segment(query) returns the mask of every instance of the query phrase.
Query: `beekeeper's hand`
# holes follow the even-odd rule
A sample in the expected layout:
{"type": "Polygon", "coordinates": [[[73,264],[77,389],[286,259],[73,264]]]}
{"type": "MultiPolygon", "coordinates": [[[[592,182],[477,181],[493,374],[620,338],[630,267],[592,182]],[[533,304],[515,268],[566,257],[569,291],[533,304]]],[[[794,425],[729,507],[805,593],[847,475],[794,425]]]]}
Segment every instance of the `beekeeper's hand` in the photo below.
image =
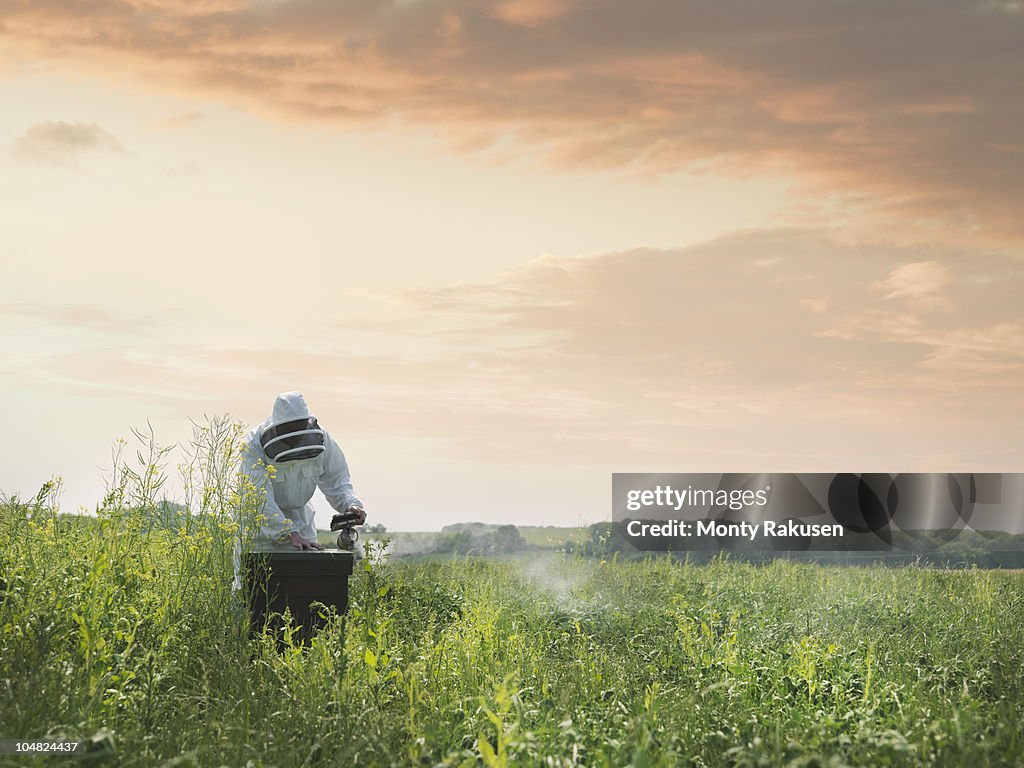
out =
{"type": "Polygon", "coordinates": [[[365,511],[362,507],[353,505],[346,510],[346,514],[350,514],[358,516],[353,521],[353,525],[362,525],[365,523],[367,515],[365,511]]]}
{"type": "Polygon", "coordinates": [[[292,546],[301,550],[319,550],[323,547],[315,540],[308,540],[299,535],[297,532],[291,532],[289,536],[289,540],[292,546]]]}

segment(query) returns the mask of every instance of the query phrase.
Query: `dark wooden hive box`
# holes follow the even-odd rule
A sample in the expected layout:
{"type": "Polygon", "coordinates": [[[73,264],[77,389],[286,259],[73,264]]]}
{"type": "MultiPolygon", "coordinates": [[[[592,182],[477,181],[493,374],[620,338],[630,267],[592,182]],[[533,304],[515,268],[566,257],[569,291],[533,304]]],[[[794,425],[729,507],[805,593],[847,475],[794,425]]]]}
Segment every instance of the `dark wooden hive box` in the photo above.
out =
{"type": "Polygon", "coordinates": [[[305,642],[324,623],[317,608],[311,606],[315,601],[336,610],[339,615],[344,615],[348,606],[348,579],[353,570],[353,553],[335,549],[301,551],[294,549],[268,548],[245,553],[244,558],[245,585],[250,608],[250,630],[254,633],[261,631],[265,625],[279,630],[281,616],[287,607],[298,627],[300,638],[305,642]]]}

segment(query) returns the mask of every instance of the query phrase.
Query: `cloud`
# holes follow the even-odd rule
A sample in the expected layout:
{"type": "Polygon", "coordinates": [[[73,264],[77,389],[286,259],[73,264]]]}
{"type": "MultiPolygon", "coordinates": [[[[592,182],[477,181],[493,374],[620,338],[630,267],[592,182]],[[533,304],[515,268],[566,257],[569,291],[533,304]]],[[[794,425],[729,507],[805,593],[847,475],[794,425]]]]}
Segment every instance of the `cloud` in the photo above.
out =
{"type": "Polygon", "coordinates": [[[100,307],[82,304],[40,305],[24,303],[0,305],[0,316],[40,322],[68,329],[85,329],[107,333],[126,334],[132,335],[149,329],[154,324],[151,319],[130,315],[100,307]]]}
{"type": "Polygon", "coordinates": [[[571,9],[571,3],[564,0],[499,0],[493,7],[494,17],[510,24],[536,28],[544,26],[564,15],[571,9]]]}
{"type": "Polygon", "coordinates": [[[818,313],[823,312],[828,308],[827,302],[821,299],[807,298],[799,301],[800,306],[805,308],[812,312],[818,313]]]}
{"type": "Polygon", "coordinates": [[[948,241],[950,237],[1020,244],[1024,222],[1018,211],[1024,183],[1019,84],[1024,78],[1024,59],[1019,55],[1024,14],[988,0],[941,3],[919,0],[872,3],[802,0],[767,3],[596,0],[588,3],[523,0],[419,0],[415,2],[299,0],[251,3],[215,0],[198,4],[167,0],[82,3],[46,0],[29,4],[9,4],[0,11],[0,37],[20,56],[63,60],[98,70],[131,71],[174,88],[188,88],[287,119],[332,121],[345,125],[426,125],[464,151],[488,152],[504,138],[524,143],[552,164],[658,173],[684,168],[748,175],[763,170],[794,172],[810,189],[838,194],[902,237],[948,241]]]}
{"type": "Polygon", "coordinates": [[[947,302],[943,294],[945,288],[950,281],[948,267],[933,261],[905,263],[893,269],[886,278],[873,284],[874,287],[886,292],[884,298],[888,300],[893,299],[906,299],[923,306],[946,306],[947,302]]]}
{"type": "Polygon", "coordinates": [[[177,14],[202,16],[242,11],[249,5],[248,0],[127,0],[127,5],[138,12],[157,11],[168,12],[177,14]]]}
{"type": "Polygon", "coordinates": [[[97,151],[122,152],[123,148],[120,142],[97,124],[70,123],[59,121],[41,123],[31,126],[24,135],[15,140],[11,148],[11,153],[14,157],[50,165],[70,165],[83,154],[97,151]]]}
{"type": "Polygon", "coordinates": [[[999,254],[967,255],[954,249],[904,249],[883,245],[842,246],[817,231],[747,232],[686,248],[629,250],[572,258],[543,257],[484,280],[396,294],[400,312],[388,307],[388,320],[359,319],[305,348],[203,348],[168,345],[57,356],[47,363],[44,377],[55,385],[178,405],[182,415],[194,414],[198,403],[228,400],[258,410],[274,392],[299,386],[320,405],[324,418],[353,433],[429,438],[474,461],[647,467],[730,468],[815,469],[925,469],[936,456],[1005,467],[1024,459],[1015,437],[1024,425],[1020,388],[1024,375],[1024,316],[1015,298],[1024,292],[1024,264],[999,254]],[[345,337],[369,329],[387,334],[394,352],[372,354],[345,346],[345,337]],[[912,277],[941,275],[931,291],[890,300],[879,286],[917,286],[912,277]],[[916,300],[933,295],[941,282],[947,304],[940,313],[916,300]]]}
{"type": "Polygon", "coordinates": [[[162,119],[155,123],[155,127],[166,130],[174,130],[187,127],[201,120],[205,116],[196,110],[172,115],[162,119]]]}
{"type": "Polygon", "coordinates": [[[542,351],[576,374],[588,367],[615,369],[637,380],[663,371],[665,378],[692,381],[710,371],[709,386],[756,379],[763,393],[778,387],[819,385],[874,386],[892,376],[915,369],[934,348],[968,347],[979,353],[1019,359],[1011,344],[983,341],[1006,336],[1024,314],[1012,297],[1024,287],[1024,267],[1013,257],[931,249],[932,259],[920,260],[920,253],[882,245],[840,246],[818,233],[790,230],[741,234],[678,250],[643,249],[572,259],[545,258],[505,273],[493,282],[460,285],[406,294],[406,299],[429,316],[447,307],[476,318],[470,329],[454,332],[457,343],[475,343],[490,335],[530,358],[542,351]],[[837,343],[817,344],[817,338],[848,339],[856,337],[868,342],[861,350],[837,343]],[[947,314],[936,317],[926,310],[943,301],[947,314]],[[890,299],[906,298],[906,306],[890,306],[890,299]]]}

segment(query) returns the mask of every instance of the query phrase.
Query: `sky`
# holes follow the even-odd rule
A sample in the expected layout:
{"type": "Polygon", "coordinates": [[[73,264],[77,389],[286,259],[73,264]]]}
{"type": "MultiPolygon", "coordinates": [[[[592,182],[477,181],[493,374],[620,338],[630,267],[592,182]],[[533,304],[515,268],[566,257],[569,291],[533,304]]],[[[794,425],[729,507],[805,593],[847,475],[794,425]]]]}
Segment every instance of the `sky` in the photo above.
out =
{"type": "MultiPolygon", "coordinates": [[[[193,422],[223,413],[250,425],[267,417],[276,392],[299,390],[344,450],[371,520],[395,530],[431,530],[456,521],[573,525],[610,518],[612,472],[1021,471],[1024,467],[1024,98],[1024,3],[1012,2],[780,0],[772,3],[585,0],[54,0],[0,5],[0,387],[7,438],[0,442],[0,491],[28,498],[52,475],[64,478],[63,510],[93,509],[104,493],[114,441],[147,424],[166,446],[189,440],[193,422]]],[[[317,497],[318,521],[325,525],[331,510],[317,497]]]]}

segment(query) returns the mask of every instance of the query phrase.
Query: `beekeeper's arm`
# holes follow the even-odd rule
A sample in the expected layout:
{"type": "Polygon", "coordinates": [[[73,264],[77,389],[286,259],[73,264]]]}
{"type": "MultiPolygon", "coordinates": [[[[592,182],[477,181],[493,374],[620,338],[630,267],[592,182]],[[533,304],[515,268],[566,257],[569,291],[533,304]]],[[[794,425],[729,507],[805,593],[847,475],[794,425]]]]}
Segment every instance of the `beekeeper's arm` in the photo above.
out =
{"type": "Polygon", "coordinates": [[[297,526],[295,522],[283,514],[276,501],[268,469],[261,452],[250,445],[243,453],[240,470],[243,480],[247,479],[250,487],[246,491],[252,494],[258,522],[257,536],[260,540],[275,542],[287,538],[290,533],[297,533],[297,526]]]}
{"type": "Polygon", "coordinates": [[[323,462],[324,470],[318,481],[318,485],[332,507],[339,513],[343,513],[353,508],[362,509],[363,505],[361,500],[357,497],[353,490],[349,468],[343,452],[334,439],[329,434],[325,433],[325,452],[323,462]]]}

